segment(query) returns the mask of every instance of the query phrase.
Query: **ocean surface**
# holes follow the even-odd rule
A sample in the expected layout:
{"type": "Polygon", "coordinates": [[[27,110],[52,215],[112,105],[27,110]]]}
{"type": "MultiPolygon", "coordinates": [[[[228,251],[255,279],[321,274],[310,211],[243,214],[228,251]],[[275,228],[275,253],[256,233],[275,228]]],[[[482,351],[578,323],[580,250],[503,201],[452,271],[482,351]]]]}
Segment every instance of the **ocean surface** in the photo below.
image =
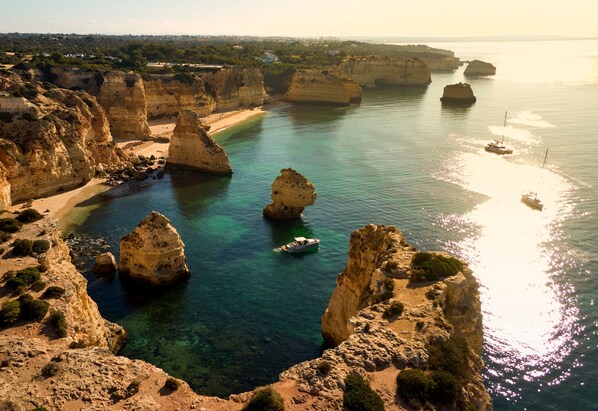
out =
{"type": "Polygon", "coordinates": [[[155,293],[120,281],[99,279],[88,273],[89,292],[106,318],[124,326],[132,337],[121,354],[150,362],[189,382],[196,392],[224,396],[277,380],[277,374],[296,362],[317,357],[322,349],[320,318],[346,260],[350,233],[368,223],[396,225],[411,243],[424,250],[449,250],[469,263],[480,283],[484,325],[484,377],[497,410],[598,410],[598,234],[598,164],[598,41],[542,41],[532,42],[460,43],[429,44],[453,50],[460,59],[480,59],[497,65],[496,77],[467,79],[479,101],[469,108],[443,108],[439,101],[444,86],[464,80],[462,68],[454,73],[434,74],[429,87],[365,90],[362,104],[344,108],[305,106],[282,107],[216,135],[227,151],[234,170],[232,178],[191,174],[169,175],[155,183],[119,191],[84,203],[74,211],[90,214],[74,232],[107,240],[117,258],[119,238],[132,230],[149,211],[156,209],[171,219],[184,241],[192,275],[188,284],[155,293]],[[262,217],[262,209],[269,201],[271,181],[286,167],[293,167],[308,177],[318,191],[317,201],[297,222],[272,222],[262,217]],[[321,238],[320,252],[297,258],[272,251],[298,235],[321,238]],[[487,141],[503,137],[514,149],[514,155],[502,157],[483,151],[487,141]],[[521,192],[535,190],[546,206],[541,213],[520,203],[521,192]],[[541,167],[548,147],[546,167],[541,167]]]}

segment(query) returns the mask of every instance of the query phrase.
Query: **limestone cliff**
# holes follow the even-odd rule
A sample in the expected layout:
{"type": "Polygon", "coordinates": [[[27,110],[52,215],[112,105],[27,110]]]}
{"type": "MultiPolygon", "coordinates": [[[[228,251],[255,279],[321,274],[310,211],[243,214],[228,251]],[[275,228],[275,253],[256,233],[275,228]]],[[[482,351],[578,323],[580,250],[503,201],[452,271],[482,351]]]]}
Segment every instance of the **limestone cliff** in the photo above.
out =
{"type": "Polygon", "coordinates": [[[470,85],[466,83],[459,83],[455,84],[444,86],[443,95],[440,99],[443,104],[459,104],[468,105],[472,104],[476,102],[476,98],[470,85]]]}
{"type": "Polygon", "coordinates": [[[348,105],[352,102],[357,102],[361,101],[361,87],[353,80],[342,78],[335,72],[331,70],[319,69],[298,69],[293,76],[288,90],[284,97],[286,101],[297,103],[310,103],[340,105],[348,105]]]}
{"type": "Polygon", "coordinates": [[[152,211],[142,220],[132,232],[122,237],[120,244],[120,250],[119,273],[127,274],[133,279],[141,281],[154,286],[172,285],[189,277],[190,273],[186,263],[186,258],[184,252],[184,245],[178,233],[167,218],[158,212],[152,211]]]}
{"type": "Polygon", "coordinates": [[[467,66],[464,72],[464,76],[473,76],[471,77],[480,76],[487,76],[496,74],[496,67],[490,63],[477,60],[472,60],[467,66]]]}
{"type": "MultiPolygon", "coordinates": [[[[0,160],[4,172],[0,172],[10,185],[12,202],[52,194],[59,190],[70,189],[90,180],[99,169],[109,171],[124,165],[128,157],[113,144],[106,116],[95,98],[85,92],[60,89],[43,90],[40,86],[24,81],[15,74],[0,76],[0,91],[0,160]],[[30,98],[17,96],[24,93],[30,98]]],[[[8,186],[0,179],[0,185],[5,195],[8,186]]]]}
{"type": "Polygon", "coordinates": [[[371,57],[354,57],[348,58],[340,64],[337,68],[340,75],[355,81],[362,87],[375,87],[379,85],[425,86],[431,82],[430,68],[423,60],[417,59],[395,57],[391,57],[369,56],[371,57]]]}
{"type": "Polygon", "coordinates": [[[465,266],[455,275],[436,282],[413,282],[412,259],[416,252],[404,239],[401,233],[393,227],[369,225],[352,233],[346,269],[337,277],[337,284],[322,320],[323,335],[337,347],[325,351],[321,358],[296,365],[281,374],[281,385],[290,380],[299,392],[307,393],[305,403],[313,401],[335,409],[342,408],[342,393],[345,377],[351,372],[357,372],[366,378],[382,398],[387,410],[409,409],[396,395],[396,375],[405,367],[426,369],[429,358],[429,346],[442,343],[454,335],[465,338],[468,343],[467,360],[468,377],[454,407],[445,409],[466,409],[491,410],[493,405],[481,378],[482,363],[480,357],[482,334],[481,314],[477,283],[470,270],[465,266]],[[404,305],[401,313],[388,316],[388,308],[399,301],[404,305]],[[323,360],[328,364],[326,374],[319,370],[323,360]]]}
{"type": "Polygon", "coordinates": [[[228,157],[225,151],[221,146],[214,142],[201,125],[198,115],[194,111],[186,110],[180,113],[176,124],[170,144],[167,165],[175,165],[194,169],[212,174],[227,175],[233,174],[228,157]]]}
{"type": "Polygon", "coordinates": [[[196,72],[203,80],[207,91],[216,101],[216,111],[228,111],[240,108],[246,108],[259,106],[263,104],[266,97],[262,72],[258,69],[235,67],[225,67],[206,70],[201,70],[196,72]]]}
{"type": "Polygon", "coordinates": [[[206,92],[203,81],[200,77],[190,75],[178,74],[176,75],[150,75],[144,76],[144,82],[147,105],[147,113],[149,118],[171,117],[176,115],[180,112],[187,109],[192,110],[202,117],[206,116],[216,109],[216,101],[206,92]]]}
{"type": "Polygon", "coordinates": [[[103,80],[97,98],[106,113],[110,126],[111,133],[116,137],[126,137],[144,139],[149,139],[151,133],[147,120],[147,104],[144,84],[143,80],[139,74],[115,71],[111,71],[103,75],[103,80]]]}
{"type": "Polygon", "coordinates": [[[313,204],[317,197],[314,186],[300,173],[290,168],[281,170],[281,174],[273,181],[271,194],[272,202],[263,209],[263,214],[268,217],[276,219],[290,219],[299,218],[305,207],[313,204]]]}
{"type": "Polygon", "coordinates": [[[453,56],[444,56],[436,55],[438,56],[422,57],[430,69],[431,72],[452,72],[458,69],[461,64],[460,58],[453,56]]]}

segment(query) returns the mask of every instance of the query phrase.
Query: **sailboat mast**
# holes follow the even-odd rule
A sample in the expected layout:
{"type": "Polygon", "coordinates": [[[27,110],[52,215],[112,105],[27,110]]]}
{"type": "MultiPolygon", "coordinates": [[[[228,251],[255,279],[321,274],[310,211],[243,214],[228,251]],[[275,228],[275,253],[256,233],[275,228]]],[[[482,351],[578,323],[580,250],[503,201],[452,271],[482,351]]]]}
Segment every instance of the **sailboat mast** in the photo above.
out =
{"type": "Polygon", "coordinates": [[[547,147],[545,154],[544,160],[543,163],[542,168],[544,168],[546,163],[548,151],[548,149],[547,147]]]}
{"type": "Polygon", "coordinates": [[[504,143],[504,128],[506,128],[507,111],[505,111],[505,113],[503,125],[503,132],[502,136],[501,143],[504,143]]]}

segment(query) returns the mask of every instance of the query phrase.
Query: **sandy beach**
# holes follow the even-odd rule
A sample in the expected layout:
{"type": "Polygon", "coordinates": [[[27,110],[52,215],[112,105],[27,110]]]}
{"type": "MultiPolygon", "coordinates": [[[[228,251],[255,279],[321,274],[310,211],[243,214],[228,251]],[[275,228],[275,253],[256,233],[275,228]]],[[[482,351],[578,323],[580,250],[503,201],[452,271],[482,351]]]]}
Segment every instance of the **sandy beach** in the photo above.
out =
{"type": "MultiPolygon", "coordinates": [[[[94,178],[85,185],[72,190],[44,198],[36,199],[31,202],[31,207],[43,212],[61,224],[64,217],[78,204],[98,194],[108,190],[111,186],[104,184],[105,179],[94,178]]],[[[222,113],[215,113],[203,118],[203,124],[211,126],[209,133],[212,137],[217,133],[266,112],[264,106],[247,110],[238,110],[222,113]]],[[[114,138],[115,143],[124,150],[148,157],[153,155],[158,158],[167,157],[169,142],[148,141],[129,139],[122,139],[114,138]]],[[[176,118],[155,120],[149,123],[152,136],[170,138],[173,132],[176,118]]],[[[19,210],[27,207],[23,204],[13,205],[12,210],[19,210]]]]}

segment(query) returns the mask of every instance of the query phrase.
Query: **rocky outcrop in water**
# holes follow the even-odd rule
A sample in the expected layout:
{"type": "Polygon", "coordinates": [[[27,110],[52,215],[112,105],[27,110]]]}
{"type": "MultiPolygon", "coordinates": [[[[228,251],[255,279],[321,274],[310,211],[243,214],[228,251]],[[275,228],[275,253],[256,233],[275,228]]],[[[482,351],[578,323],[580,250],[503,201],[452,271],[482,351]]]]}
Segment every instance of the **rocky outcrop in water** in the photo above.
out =
{"type": "Polygon", "coordinates": [[[285,96],[285,100],[294,103],[309,103],[339,105],[348,105],[353,102],[357,102],[361,101],[361,87],[355,82],[351,80],[341,78],[338,74],[331,70],[314,68],[316,69],[298,69],[293,76],[288,90],[285,96]]]}
{"type": "Polygon", "coordinates": [[[496,67],[490,63],[485,62],[478,60],[472,60],[467,66],[464,72],[464,75],[473,77],[478,76],[487,76],[496,74],[496,67]]]}
{"type": "Polygon", "coordinates": [[[281,170],[281,174],[273,181],[271,196],[272,202],[265,207],[263,211],[264,216],[276,219],[290,219],[299,218],[305,207],[313,204],[317,197],[314,186],[300,173],[290,168],[281,170]]]}
{"type": "Polygon", "coordinates": [[[259,106],[263,104],[266,97],[262,72],[258,69],[235,67],[233,68],[227,67],[204,70],[200,70],[195,73],[203,79],[207,91],[216,101],[217,106],[216,111],[228,111],[240,108],[247,108],[259,106]]]}
{"type": "Polygon", "coordinates": [[[101,254],[97,256],[92,270],[96,274],[101,275],[112,274],[116,272],[117,268],[117,263],[115,258],[113,254],[109,252],[101,254]]]}
{"type": "Polygon", "coordinates": [[[476,102],[476,98],[470,85],[466,83],[458,83],[456,84],[444,86],[443,95],[440,99],[443,104],[454,105],[470,105],[476,102]]]}
{"type": "Polygon", "coordinates": [[[340,75],[355,81],[362,87],[375,87],[379,85],[423,86],[430,84],[431,80],[430,69],[426,63],[422,60],[408,58],[371,56],[369,57],[351,57],[342,62],[337,68],[340,75]]]}
{"type": "Polygon", "coordinates": [[[180,113],[170,142],[167,166],[175,165],[193,169],[208,173],[222,175],[231,175],[232,171],[228,157],[225,151],[221,146],[214,142],[201,125],[198,115],[194,111],[186,110],[180,113]]]}
{"type": "Polygon", "coordinates": [[[206,116],[216,109],[216,101],[206,92],[203,81],[200,77],[186,74],[177,74],[175,75],[147,75],[143,76],[147,103],[147,111],[148,117],[152,119],[156,118],[177,116],[179,112],[185,110],[192,110],[202,117],[206,116]]]}
{"type": "Polygon", "coordinates": [[[60,190],[71,189],[88,181],[100,170],[110,171],[125,165],[130,158],[113,144],[107,119],[102,108],[94,98],[85,92],[62,89],[45,90],[37,82],[26,82],[15,73],[4,73],[0,78],[0,162],[4,171],[0,173],[0,182],[5,198],[8,185],[2,182],[2,175],[10,185],[11,201],[15,202],[55,193],[60,190]]]}
{"type": "Polygon", "coordinates": [[[120,251],[119,272],[128,275],[133,279],[155,286],[165,286],[174,284],[188,278],[190,273],[186,263],[186,258],[184,252],[184,244],[176,230],[167,218],[158,212],[151,211],[138,225],[132,232],[121,238],[120,245],[120,251]]]}
{"type": "Polygon", "coordinates": [[[103,75],[103,80],[97,97],[98,101],[104,109],[108,118],[112,134],[116,137],[122,137],[144,139],[150,139],[151,133],[147,120],[147,105],[144,82],[140,75],[135,73],[126,73],[118,71],[112,71],[103,75]]]}

